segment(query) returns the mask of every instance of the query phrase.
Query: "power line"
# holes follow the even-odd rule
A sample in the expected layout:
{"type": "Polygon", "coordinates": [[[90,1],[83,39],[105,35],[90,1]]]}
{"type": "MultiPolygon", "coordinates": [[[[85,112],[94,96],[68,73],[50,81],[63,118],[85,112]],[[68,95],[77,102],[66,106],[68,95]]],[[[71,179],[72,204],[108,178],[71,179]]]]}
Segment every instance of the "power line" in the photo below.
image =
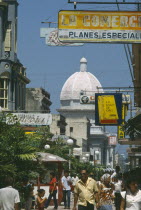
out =
{"type": "MultiPolygon", "coordinates": [[[[132,70],[129,59],[126,47],[125,43],[124,45],[124,49],[126,56],[128,64],[129,70],[130,70],[130,74],[132,79],[133,85],[134,83],[134,79],[133,75],[132,70]]],[[[127,45],[128,50],[130,57],[132,63],[132,58],[130,50],[128,43],[127,45]]],[[[118,11],[120,11],[120,8],[118,2],[119,4],[118,0],[116,0],[118,11]]]]}

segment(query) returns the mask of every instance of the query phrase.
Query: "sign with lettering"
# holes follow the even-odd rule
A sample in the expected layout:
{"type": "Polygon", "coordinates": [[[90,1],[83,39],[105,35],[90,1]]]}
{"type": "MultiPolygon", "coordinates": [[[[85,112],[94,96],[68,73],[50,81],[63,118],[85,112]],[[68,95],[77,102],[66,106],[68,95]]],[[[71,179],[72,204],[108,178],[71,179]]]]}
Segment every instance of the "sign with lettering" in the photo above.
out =
{"type": "Polygon", "coordinates": [[[76,156],[81,156],[82,154],[82,148],[73,148],[73,155],[76,156]]]}
{"type": "Polygon", "coordinates": [[[66,43],[60,42],[60,40],[58,38],[58,28],[41,28],[40,31],[40,36],[41,38],[45,38],[45,41],[48,46],[81,46],[85,44],[81,43],[66,43]]]}
{"type": "Polygon", "coordinates": [[[120,125],[122,122],[122,94],[120,93],[96,93],[95,96],[95,125],[120,125]]]}
{"type": "Polygon", "coordinates": [[[131,99],[130,95],[122,94],[122,103],[125,104],[130,104],[131,103],[131,99]]]}
{"type": "Polygon", "coordinates": [[[115,136],[109,136],[108,139],[108,144],[111,145],[116,145],[117,143],[117,137],[115,136]]]}
{"type": "Polygon", "coordinates": [[[106,42],[129,43],[141,43],[141,12],[139,11],[103,11],[78,11],[74,10],[76,11],[60,11],[58,15],[58,24],[59,32],[58,36],[60,41],[63,42],[106,42]]]}
{"type": "Polygon", "coordinates": [[[123,125],[125,124],[125,120],[126,108],[125,104],[123,104],[123,100],[124,96],[123,98],[124,94],[122,94],[122,125],[118,126],[118,130],[117,135],[118,135],[118,139],[122,139],[125,138],[125,133],[123,129],[123,125]]]}
{"type": "Polygon", "coordinates": [[[50,114],[44,113],[46,114],[28,113],[12,113],[12,116],[7,115],[6,118],[6,123],[9,124],[14,124],[18,122],[22,125],[50,125],[52,122],[52,115],[50,114]]]}

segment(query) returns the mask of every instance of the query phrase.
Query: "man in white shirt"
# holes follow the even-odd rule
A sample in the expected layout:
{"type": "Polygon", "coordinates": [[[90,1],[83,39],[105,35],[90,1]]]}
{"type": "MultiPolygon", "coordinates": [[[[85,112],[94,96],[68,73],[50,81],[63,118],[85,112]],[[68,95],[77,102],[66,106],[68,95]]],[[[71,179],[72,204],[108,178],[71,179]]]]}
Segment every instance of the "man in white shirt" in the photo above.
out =
{"type": "Polygon", "coordinates": [[[77,181],[79,180],[79,179],[76,173],[75,173],[73,178],[72,176],[72,185],[75,186],[77,181]]]}
{"type": "Polygon", "coordinates": [[[12,187],[13,182],[13,178],[12,177],[8,177],[5,179],[6,187],[1,189],[0,190],[0,210],[19,210],[19,202],[20,204],[19,192],[15,189],[12,187]]]}
{"type": "Polygon", "coordinates": [[[70,184],[72,184],[72,180],[70,176],[69,177],[69,172],[68,171],[64,171],[64,175],[61,179],[61,181],[63,189],[63,193],[64,207],[66,209],[70,209],[70,197],[71,189],[70,184]]]}

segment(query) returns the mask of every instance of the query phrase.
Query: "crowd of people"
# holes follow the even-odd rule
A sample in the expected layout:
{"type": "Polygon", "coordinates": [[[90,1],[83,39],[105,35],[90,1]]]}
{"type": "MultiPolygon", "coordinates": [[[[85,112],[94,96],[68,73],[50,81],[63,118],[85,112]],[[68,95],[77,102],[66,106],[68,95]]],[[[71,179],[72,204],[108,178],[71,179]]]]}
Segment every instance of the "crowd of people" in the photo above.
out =
{"type": "MultiPolygon", "coordinates": [[[[113,170],[108,168],[104,170],[100,180],[96,181],[93,173],[89,173],[86,169],[81,170],[79,175],[75,174],[71,178],[69,171],[64,171],[64,174],[61,179],[62,189],[62,198],[64,209],[70,209],[71,197],[73,198],[73,210],[76,210],[78,207],[78,210],[94,210],[94,208],[98,210],[110,210],[114,209],[119,210],[141,210],[141,192],[140,187],[138,184],[139,180],[138,179],[139,175],[133,176],[136,174],[122,174],[120,171],[120,167],[116,166],[115,170],[113,170]]],[[[5,187],[0,189],[0,210],[20,210],[20,195],[24,197],[24,205],[22,208],[26,210],[34,209],[43,210],[48,208],[50,204],[52,197],[54,202],[54,209],[58,209],[57,192],[57,184],[58,182],[54,172],[50,172],[49,192],[49,196],[45,197],[45,189],[38,189],[36,193],[34,191],[34,184],[29,181],[28,177],[26,177],[22,180],[20,193],[12,187],[13,181],[12,177],[6,177],[5,181],[6,185],[5,187]]]]}

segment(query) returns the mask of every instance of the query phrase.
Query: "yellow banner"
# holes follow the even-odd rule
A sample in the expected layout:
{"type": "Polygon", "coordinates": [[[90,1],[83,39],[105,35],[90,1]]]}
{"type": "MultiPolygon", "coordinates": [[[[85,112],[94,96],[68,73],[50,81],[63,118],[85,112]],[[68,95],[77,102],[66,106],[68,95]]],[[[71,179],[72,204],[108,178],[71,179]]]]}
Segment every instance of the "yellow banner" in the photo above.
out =
{"type": "Polygon", "coordinates": [[[122,129],[122,126],[118,126],[118,139],[121,139],[125,137],[125,133],[122,129]]]}
{"type": "Polygon", "coordinates": [[[137,30],[141,30],[141,12],[137,11],[129,11],[125,12],[119,11],[106,11],[108,12],[102,11],[60,11],[58,17],[58,28],[61,29],[87,29],[94,30],[92,29],[111,30],[133,30],[131,31],[137,30]]]}
{"type": "Polygon", "coordinates": [[[100,123],[107,123],[107,124],[109,123],[113,124],[117,123],[118,119],[119,119],[117,109],[115,100],[114,95],[104,95],[102,96],[98,96],[98,103],[99,119],[100,123]]]}
{"type": "MultiPolygon", "coordinates": [[[[118,126],[118,139],[121,139],[125,137],[125,133],[122,129],[122,126],[118,126]]],[[[122,120],[123,120],[122,124],[124,124],[125,116],[126,112],[126,108],[127,109],[125,105],[122,105],[122,120]]]]}
{"type": "Polygon", "coordinates": [[[26,135],[37,133],[35,132],[25,132],[25,134],[28,134],[26,135]]]}

